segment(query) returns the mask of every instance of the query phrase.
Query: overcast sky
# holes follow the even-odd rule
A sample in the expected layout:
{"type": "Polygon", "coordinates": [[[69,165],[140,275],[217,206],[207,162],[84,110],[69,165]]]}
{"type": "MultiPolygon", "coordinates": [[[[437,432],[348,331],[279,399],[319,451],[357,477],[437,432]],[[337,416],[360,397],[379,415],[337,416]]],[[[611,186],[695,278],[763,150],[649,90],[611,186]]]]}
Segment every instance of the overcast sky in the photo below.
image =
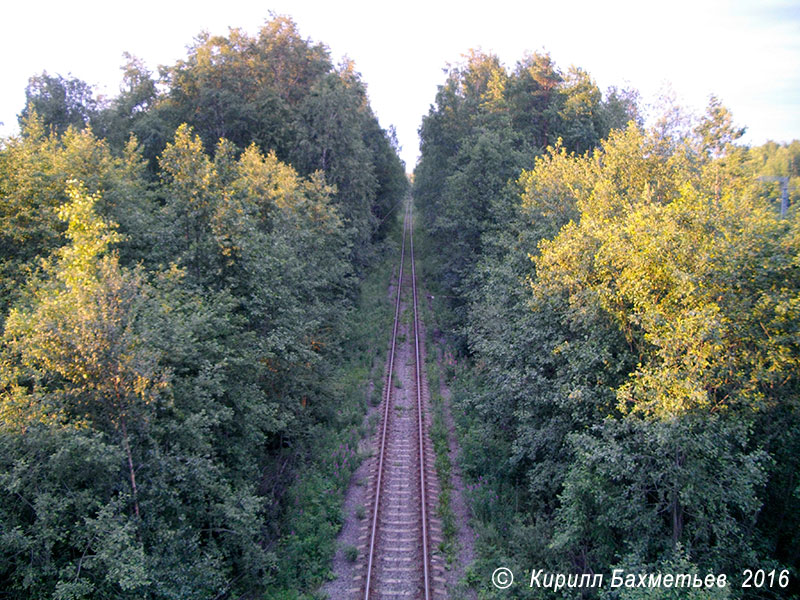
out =
{"type": "Polygon", "coordinates": [[[593,0],[446,2],[407,0],[380,2],[282,0],[253,2],[142,0],[126,3],[63,1],[16,1],[5,5],[0,26],[0,116],[2,136],[16,132],[16,114],[22,109],[27,78],[42,71],[79,77],[109,96],[118,92],[123,51],[128,51],[144,60],[152,70],[186,56],[186,48],[202,29],[225,35],[230,27],[239,27],[254,35],[271,11],[293,17],[303,36],[328,45],[335,63],[346,55],[354,61],[368,89],[372,105],[384,127],[395,125],[409,171],[418,157],[417,129],[444,77],[442,69],[472,47],[494,52],[511,68],[526,51],[548,51],[562,71],[573,64],[587,69],[602,89],[612,85],[638,88],[645,102],[653,102],[667,83],[685,106],[701,111],[712,92],[732,110],[736,123],[748,127],[747,143],[800,139],[800,0],[672,0],[668,2],[593,0]]]}

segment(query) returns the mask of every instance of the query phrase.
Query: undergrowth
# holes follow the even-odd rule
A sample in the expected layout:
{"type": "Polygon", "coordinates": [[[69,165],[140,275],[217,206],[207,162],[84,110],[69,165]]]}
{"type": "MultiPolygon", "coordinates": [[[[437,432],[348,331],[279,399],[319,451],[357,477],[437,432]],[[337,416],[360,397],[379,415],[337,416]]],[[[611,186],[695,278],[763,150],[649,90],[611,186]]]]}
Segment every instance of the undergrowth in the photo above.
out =
{"type": "Polygon", "coordinates": [[[427,324],[425,340],[426,354],[426,368],[432,415],[430,433],[435,453],[435,466],[440,486],[439,500],[437,508],[437,513],[442,523],[442,542],[439,547],[450,567],[456,562],[458,550],[457,527],[451,500],[453,490],[452,481],[452,464],[449,453],[449,432],[444,413],[444,400],[440,393],[441,374],[438,359],[439,346],[433,338],[432,331],[436,330],[437,316],[431,309],[431,303],[436,307],[435,296],[429,297],[425,291],[426,287],[422,285],[423,280],[427,285],[424,250],[427,246],[424,236],[423,244],[417,246],[416,255],[424,254],[422,260],[417,256],[418,292],[418,306],[423,322],[427,324]]]}
{"type": "Polygon", "coordinates": [[[343,522],[342,505],[352,475],[367,454],[358,450],[360,440],[369,437],[375,421],[365,418],[368,407],[379,405],[383,392],[383,375],[388,333],[391,329],[393,306],[387,295],[392,268],[398,259],[400,227],[395,227],[384,246],[380,258],[362,283],[358,304],[348,317],[348,336],[339,364],[335,365],[331,376],[336,397],[335,413],[309,433],[312,448],[296,471],[285,497],[280,529],[283,533],[275,553],[277,558],[273,568],[274,584],[266,596],[275,600],[317,600],[323,597],[317,588],[334,576],[330,568],[336,548],[336,538],[343,522]]]}

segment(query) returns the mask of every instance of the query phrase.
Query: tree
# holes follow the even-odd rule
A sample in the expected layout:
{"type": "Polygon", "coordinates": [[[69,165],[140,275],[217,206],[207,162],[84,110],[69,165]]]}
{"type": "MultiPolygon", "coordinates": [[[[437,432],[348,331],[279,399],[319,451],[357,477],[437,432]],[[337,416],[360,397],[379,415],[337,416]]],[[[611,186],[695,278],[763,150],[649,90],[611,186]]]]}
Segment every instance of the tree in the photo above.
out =
{"type": "Polygon", "coordinates": [[[25,93],[26,97],[26,104],[19,117],[21,127],[34,112],[40,116],[45,127],[52,129],[56,134],[63,134],[70,125],[82,130],[95,115],[98,107],[91,86],[76,78],[65,78],[60,75],[51,76],[45,71],[40,75],[30,77],[25,93]]]}
{"type": "Polygon", "coordinates": [[[310,173],[319,170],[325,173],[327,183],[336,187],[336,200],[341,214],[348,226],[354,228],[353,262],[363,267],[369,245],[377,225],[373,208],[378,186],[378,182],[369,149],[365,142],[365,91],[359,80],[352,74],[352,65],[344,65],[342,74],[330,74],[320,79],[300,107],[299,140],[294,161],[303,172],[310,173]]]}
{"type": "Polygon", "coordinates": [[[564,125],[563,135],[564,143],[567,149],[581,154],[595,147],[604,135],[601,111],[602,94],[587,72],[580,68],[572,67],[567,73],[561,87],[564,99],[560,114],[561,121],[564,125]]]}
{"type": "Polygon", "coordinates": [[[342,488],[355,455],[332,461],[330,450],[351,437],[359,402],[353,383],[337,370],[351,352],[347,344],[359,278],[379,245],[407,183],[391,131],[383,130],[369,107],[366,89],[351,62],[334,69],[324,46],[302,38],[290,18],[272,17],[255,37],[233,29],[225,36],[200,35],[186,58],[154,77],[141,61],[127,54],[121,94],[89,117],[58,129],[31,108],[21,136],[5,140],[0,148],[0,319],[5,335],[0,363],[0,587],[8,598],[214,598],[280,594],[314,585],[325,572],[338,520],[338,493],[317,504],[318,491],[342,488]],[[293,582],[288,573],[305,572],[293,582]]]}
{"type": "Polygon", "coordinates": [[[235,351],[244,340],[232,314],[233,304],[224,294],[197,294],[180,288],[180,272],[163,273],[153,285],[141,269],[123,268],[110,247],[120,240],[114,226],[94,212],[98,199],[76,184],[68,189],[70,200],[58,213],[67,221],[69,243],[59,250],[42,277],[29,283],[28,291],[10,314],[5,327],[4,376],[0,405],[0,443],[9,451],[0,467],[0,509],[17,536],[0,544],[0,552],[12,558],[0,571],[11,593],[78,597],[158,597],[215,595],[239,583],[248,587],[263,585],[266,554],[257,543],[263,520],[252,477],[261,459],[257,451],[270,407],[246,405],[241,399],[254,397],[235,351]],[[225,437],[246,407],[252,411],[240,422],[249,424],[251,434],[223,444],[215,436],[225,437]],[[226,360],[244,381],[243,390],[229,383],[226,360]],[[19,464],[35,456],[36,470],[19,472],[19,464]],[[248,454],[247,480],[235,455],[248,454]],[[10,498],[21,497],[26,502],[18,507],[10,498]]]}
{"type": "Polygon", "coordinates": [[[756,558],[750,534],[761,506],[758,494],[766,480],[767,454],[762,451],[747,452],[749,434],[745,424],[734,420],[695,414],[663,421],[650,421],[632,417],[617,421],[609,418],[592,433],[572,437],[576,458],[565,478],[554,544],[568,553],[588,561],[580,567],[596,572],[610,569],[609,559],[623,553],[635,556],[641,565],[661,561],[684,548],[693,559],[711,571],[733,572],[756,558]]]}
{"type": "Polygon", "coordinates": [[[168,256],[174,256],[185,266],[193,279],[198,282],[205,282],[219,274],[214,241],[211,235],[211,217],[219,200],[218,178],[212,162],[204,152],[201,140],[188,125],[181,125],[176,132],[174,142],[167,145],[159,160],[167,198],[164,210],[168,225],[161,231],[166,237],[163,247],[168,256]]]}
{"type": "MultiPolygon", "coordinates": [[[[450,186],[478,163],[494,173],[501,161],[458,154],[433,189],[433,171],[424,173],[434,230],[449,216],[447,241],[460,261],[476,248],[453,305],[466,304],[463,317],[468,363],[454,397],[459,408],[465,471],[473,490],[473,505],[488,563],[542,564],[552,571],[604,573],[620,563],[642,573],[656,565],[683,564],[688,570],[734,572],[754,561],[777,561],[789,568],[797,563],[789,549],[797,544],[796,489],[798,414],[797,280],[797,223],[780,217],[754,182],[746,151],[732,143],[736,135],[723,110],[714,110],[693,129],[674,118],[647,132],[634,122],[610,132],[595,150],[578,155],[559,144],[550,148],[501,193],[487,189],[488,202],[476,203],[474,193],[491,173],[450,195],[450,186]],[[474,232],[476,207],[485,207],[484,222],[496,222],[467,244],[459,244],[461,232],[474,232]]],[[[435,262],[446,266],[449,253],[438,247],[435,262]]],[[[580,125],[594,109],[572,120],[580,125]]],[[[751,154],[762,169],[766,158],[751,154]]]]}
{"type": "Polygon", "coordinates": [[[69,202],[60,209],[58,217],[68,222],[67,236],[72,242],[60,250],[54,280],[36,293],[28,310],[12,309],[6,324],[6,340],[11,351],[18,354],[21,365],[35,372],[58,374],[65,382],[64,393],[68,403],[62,409],[73,418],[87,417],[101,429],[119,429],[127,456],[134,512],[139,517],[138,492],[128,430],[129,422],[143,419],[143,408],[155,401],[159,390],[167,384],[167,374],[158,366],[159,356],[140,341],[135,325],[146,299],[141,292],[144,285],[140,275],[121,272],[116,257],[101,258],[112,244],[120,240],[114,224],[106,223],[93,210],[98,197],[88,195],[74,183],[68,190],[69,202]]]}
{"type": "Polygon", "coordinates": [[[0,211],[0,311],[4,314],[21,289],[26,278],[39,267],[39,261],[64,243],[65,223],[58,218],[58,208],[68,200],[66,181],[73,179],[83,181],[90,188],[101,192],[96,208],[105,217],[120,224],[120,231],[125,237],[119,248],[122,263],[148,259],[151,255],[150,242],[154,227],[152,196],[146,185],[143,161],[135,142],[125,147],[122,157],[114,156],[107,144],[95,137],[89,129],[78,131],[70,127],[60,136],[46,133],[42,121],[35,114],[24,123],[22,135],[7,140],[0,152],[0,194],[5,199],[0,211]]]}
{"type": "Polygon", "coordinates": [[[560,91],[563,80],[563,75],[547,53],[535,53],[526,56],[518,63],[509,85],[509,101],[511,108],[513,126],[529,142],[531,152],[540,152],[548,146],[556,143],[561,126],[559,114],[564,99],[560,91]]]}
{"type": "Polygon", "coordinates": [[[123,56],[126,62],[121,68],[123,76],[119,94],[108,103],[96,116],[93,121],[93,127],[96,133],[104,138],[114,150],[121,153],[133,135],[144,147],[144,153],[148,160],[153,161],[157,153],[163,150],[166,140],[165,123],[157,108],[160,99],[154,78],[141,59],[126,52],[123,56]]]}
{"type": "Polygon", "coordinates": [[[603,137],[607,137],[611,130],[625,128],[631,120],[640,128],[644,126],[644,120],[639,111],[639,93],[634,89],[622,89],[612,86],[606,92],[602,108],[602,125],[603,137]]]}
{"type": "Polygon", "coordinates": [[[701,151],[715,158],[720,158],[731,149],[733,144],[744,135],[746,128],[738,128],[734,126],[731,112],[726,108],[716,96],[710,95],[705,117],[696,127],[695,132],[698,138],[701,151]]]}

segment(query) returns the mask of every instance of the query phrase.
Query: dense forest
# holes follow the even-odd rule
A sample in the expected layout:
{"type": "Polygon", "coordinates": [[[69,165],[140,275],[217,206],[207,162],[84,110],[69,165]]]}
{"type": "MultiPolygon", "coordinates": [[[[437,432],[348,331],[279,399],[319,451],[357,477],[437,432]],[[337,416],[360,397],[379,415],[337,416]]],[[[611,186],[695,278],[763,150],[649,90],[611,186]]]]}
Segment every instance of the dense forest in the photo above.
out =
{"type": "Polygon", "coordinates": [[[800,562],[800,226],[794,206],[784,218],[779,209],[780,188],[770,177],[788,177],[794,201],[798,199],[800,142],[750,148],[736,143],[744,133],[721,102],[712,96],[705,115],[695,117],[667,102],[655,124],[644,128],[635,93],[610,88],[604,95],[588,74],[576,67],[563,73],[546,54],[527,55],[510,71],[494,55],[474,52],[449,71],[421,128],[421,159],[415,171],[414,193],[428,240],[427,272],[454,355],[454,404],[479,547],[474,577],[482,583],[501,564],[528,582],[532,568],[549,573],[606,574],[604,589],[562,589],[523,585],[501,591],[482,585],[483,597],[748,598],[797,597],[800,562]],[[630,573],[726,573],[729,586],[685,590],[608,587],[614,568],[630,573]],[[744,569],[775,571],[774,584],[742,589],[744,569]],[[790,587],[776,579],[786,569],[790,587]]]}
{"type": "Polygon", "coordinates": [[[3,336],[0,393],[0,598],[296,598],[319,585],[328,572],[343,489],[356,462],[353,437],[363,415],[363,396],[352,376],[359,363],[357,325],[359,286],[379,255],[390,223],[387,216],[407,192],[408,182],[392,133],[382,129],[368,105],[365,87],[352,64],[332,65],[326,47],[303,38],[290,18],[273,17],[253,37],[235,29],[226,37],[199,36],[183,59],[155,76],[129,55],[119,96],[99,102],[86,82],[45,73],[31,77],[20,118],[21,132],[0,145],[0,322],[3,336]]]}
{"type": "Polygon", "coordinates": [[[410,186],[392,129],[381,128],[354,63],[333,64],[327,47],[303,37],[290,17],[272,16],[254,36],[233,28],[227,36],[198,35],[182,60],[152,72],[135,55],[126,55],[119,95],[102,99],[82,80],[43,72],[30,78],[18,134],[0,141],[0,599],[311,599],[330,574],[343,496],[360,459],[366,407],[376,397],[366,380],[381,370],[390,307],[385,303],[400,202],[413,191],[425,280],[448,358],[446,368],[478,554],[466,580],[482,598],[800,598],[800,173],[800,142],[747,147],[731,112],[714,96],[701,116],[664,102],[659,118],[646,120],[634,89],[600,88],[585,70],[561,70],[547,53],[528,54],[510,69],[494,55],[472,50],[449,69],[420,128],[421,154],[410,186]],[[524,585],[497,591],[489,578],[499,565],[525,579],[533,569],[571,574],[658,573],[728,574],[726,588],[560,590],[524,585]],[[742,589],[744,569],[775,571],[773,583],[742,589]],[[780,214],[781,177],[791,193],[789,212],[780,214]]]}

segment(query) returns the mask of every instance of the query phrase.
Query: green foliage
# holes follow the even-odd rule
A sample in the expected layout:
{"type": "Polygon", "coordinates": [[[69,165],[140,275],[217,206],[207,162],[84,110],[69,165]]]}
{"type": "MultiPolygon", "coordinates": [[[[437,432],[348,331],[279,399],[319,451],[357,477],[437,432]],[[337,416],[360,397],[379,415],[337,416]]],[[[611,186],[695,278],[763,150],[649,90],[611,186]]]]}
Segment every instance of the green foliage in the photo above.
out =
{"type": "Polygon", "coordinates": [[[106,144],[97,139],[88,129],[80,132],[70,128],[60,137],[45,134],[41,119],[34,113],[23,125],[23,136],[6,140],[0,152],[0,195],[4,200],[0,209],[1,234],[0,239],[0,305],[4,314],[29,275],[39,267],[39,261],[63,243],[64,224],[58,217],[58,208],[68,200],[68,180],[82,181],[87,188],[102,193],[97,200],[97,212],[119,224],[124,240],[120,246],[120,259],[127,263],[146,258],[148,245],[152,244],[151,229],[155,220],[151,197],[141,177],[143,165],[134,145],[129,146],[122,157],[114,157],[106,144]]]}
{"type": "Polygon", "coordinates": [[[749,432],[743,425],[715,418],[693,416],[664,421],[648,421],[630,417],[619,421],[605,420],[600,431],[572,436],[575,459],[566,478],[557,513],[557,532],[552,542],[554,549],[572,551],[589,565],[602,563],[622,549],[640,557],[664,557],[682,544],[707,567],[720,572],[736,573],[740,567],[757,560],[746,540],[761,506],[757,495],[766,480],[768,459],[764,451],[748,451],[749,432]]]}
{"type": "Polygon", "coordinates": [[[12,310],[7,320],[5,333],[8,351],[18,358],[20,366],[38,379],[50,373],[59,377],[64,395],[76,402],[66,404],[62,409],[94,420],[124,426],[127,417],[138,412],[134,405],[151,403],[165,384],[167,375],[158,366],[158,358],[150,349],[138,324],[149,300],[141,273],[122,271],[115,256],[104,257],[110,245],[120,239],[113,224],[107,223],[93,211],[98,197],[86,195],[81,188],[72,183],[68,191],[70,201],[59,210],[60,219],[68,222],[67,236],[71,242],[59,250],[52,274],[38,289],[32,288],[30,297],[21,307],[12,310]]]}
{"type": "Polygon", "coordinates": [[[353,314],[361,274],[380,251],[372,245],[394,227],[388,217],[408,186],[390,134],[379,127],[352,64],[333,70],[323,46],[301,38],[291,20],[280,17],[268,21],[255,39],[233,29],[228,38],[200,37],[186,60],[165,69],[157,82],[141,61],[128,55],[121,94],[88,117],[76,108],[63,119],[50,108],[76,98],[52,99],[41,85],[23,119],[23,134],[0,145],[0,308],[4,330],[0,384],[0,585],[8,598],[139,598],[304,597],[328,577],[344,489],[360,457],[355,451],[365,402],[376,393],[364,381],[382,371],[377,323],[390,318],[384,306],[385,282],[367,281],[368,306],[353,314]]]}
{"type": "Polygon", "coordinates": [[[369,107],[365,87],[351,63],[334,69],[324,45],[302,38],[294,22],[286,16],[272,16],[253,38],[239,29],[231,29],[228,36],[198,35],[186,58],[163,70],[161,82],[167,91],[160,95],[150,74],[139,60],[128,55],[122,92],[100,116],[102,130],[116,148],[122,147],[131,132],[144,144],[143,153],[154,170],[159,156],[182,123],[194,129],[206,153],[214,154],[221,138],[230,141],[238,154],[254,143],[264,154],[274,153],[279,160],[291,163],[302,177],[321,170],[327,184],[334,187],[332,198],[347,226],[353,228],[351,260],[361,268],[367,266],[373,234],[386,234],[385,217],[392,206],[402,198],[408,184],[390,134],[383,130],[369,107]]]}
{"type": "Polygon", "coordinates": [[[604,135],[601,113],[601,93],[586,71],[572,66],[564,79],[564,99],[559,116],[565,128],[563,138],[567,147],[579,154],[591,150],[604,135]]]}
{"type": "Polygon", "coordinates": [[[351,563],[355,562],[358,556],[358,548],[354,546],[350,545],[345,547],[344,551],[346,559],[351,563]]]}
{"type": "Polygon", "coordinates": [[[519,191],[513,185],[524,169],[533,167],[535,156],[551,144],[564,144],[566,151],[582,152],[594,149],[611,130],[637,118],[634,93],[611,90],[607,102],[586,72],[576,68],[563,76],[547,54],[528,55],[509,74],[496,56],[471,51],[463,64],[451,69],[420,129],[422,156],[415,173],[415,194],[431,238],[439,241],[437,252],[441,255],[434,274],[452,300],[454,321],[448,328],[460,328],[466,325],[466,298],[475,287],[473,279],[482,255],[493,253],[495,241],[509,225],[519,191]]]}
{"type": "MultiPolygon", "coordinates": [[[[694,600],[722,600],[736,596],[731,591],[732,585],[730,581],[726,587],[694,588],[662,587],[642,588],[623,588],[615,591],[603,590],[600,595],[601,598],[612,598],[622,600],[680,600],[686,598],[694,600]]],[[[708,573],[702,573],[679,546],[672,555],[656,564],[652,565],[644,565],[638,562],[632,557],[627,557],[626,561],[614,567],[624,569],[627,574],[632,572],[641,573],[686,574],[697,575],[700,579],[708,573]]]]}
{"type": "Polygon", "coordinates": [[[97,113],[97,102],[93,97],[93,90],[87,83],[75,78],[65,78],[60,75],[50,76],[45,70],[42,74],[30,77],[25,92],[26,104],[19,117],[21,127],[34,114],[39,115],[45,127],[58,134],[62,134],[71,126],[82,130],[97,113]]]}
{"type": "MultiPolygon", "coordinates": [[[[454,396],[469,496],[479,540],[477,570],[488,578],[498,563],[521,571],[531,565],[560,572],[607,573],[622,563],[634,571],[674,568],[735,573],[752,564],[780,564],[797,569],[797,500],[790,491],[799,467],[791,455],[800,439],[798,404],[798,227],[793,213],[783,220],[774,206],[775,188],[755,178],[763,174],[791,176],[791,146],[770,145],[748,151],[734,144],[742,132],[714,97],[705,116],[686,126],[674,110],[649,132],[634,124],[610,131],[603,129],[621,116],[598,116],[602,102],[587,75],[575,69],[566,78],[550,70],[549,89],[565,89],[557,109],[534,119],[513,118],[504,135],[509,144],[491,143],[497,158],[464,159],[471,138],[445,120],[450,112],[463,109],[457,92],[447,97],[445,85],[423,127],[423,153],[415,185],[432,237],[423,247],[441,241],[430,259],[435,277],[452,300],[463,343],[454,396]],[[563,137],[509,183],[498,164],[514,160],[514,137],[559,123],[563,137]],[[449,186],[484,162],[493,166],[455,194],[449,186]],[[458,150],[448,157],[442,128],[450,125],[458,150]]],[[[534,56],[521,65],[504,89],[536,90],[526,107],[544,100],[545,88],[534,86],[535,74],[548,74],[546,57],[534,56]]],[[[616,95],[616,112],[626,96],[616,95]]],[[[521,598],[537,594],[516,590],[521,598]]]]}
{"type": "MultiPolygon", "coordinates": [[[[217,342],[224,339],[226,327],[213,318],[231,320],[222,302],[212,312],[185,305],[170,305],[176,299],[161,282],[153,286],[141,271],[122,268],[108,246],[118,239],[113,226],[93,212],[97,199],[74,185],[69,191],[71,201],[59,211],[68,224],[69,243],[61,249],[41,280],[32,282],[23,302],[10,313],[6,324],[2,435],[11,448],[2,472],[5,522],[36,545],[29,554],[15,554],[4,574],[14,592],[53,589],[66,598],[91,593],[96,597],[149,594],[167,598],[183,589],[199,595],[227,585],[229,574],[244,585],[258,585],[266,556],[258,542],[259,523],[263,517],[251,482],[242,478],[220,441],[243,406],[227,402],[217,390],[223,373],[206,365],[191,373],[189,352],[197,352],[201,361],[214,360],[198,328],[182,320],[188,313],[214,328],[217,342]],[[63,455],[60,443],[46,443],[60,438],[93,451],[63,455]],[[61,479],[67,479],[67,512],[49,504],[60,497],[61,479]],[[35,452],[38,471],[19,470],[35,452]],[[6,503],[11,497],[23,497],[24,505],[6,503]],[[36,567],[41,563],[54,565],[49,571],[36,567]],[[54,535],[58,545],[43,542],[54,535]],[[69,504],[73,494],[81,502],[69,504]]],[[[264,427],[263,407],[252,407],[248,418],[254,434],[264,427]]],[[[240,450],[252,455],[252,436],[240,436],[240,450]]]]}
{"type": "MultiPolygon", "coordinates": [[[[395,242],[384,247],[383,259],[364,281],[357,306],[349,316],[344,330],[348,332],[341,361],[331,377],[333,383],[332,401],[326,404],[318,425],[307,431],[304,463],[287,483],[283,532],[279,542],[278,561],[272,571],[272,584],[269,588],[269,597],[279,597],[290,590],[300,590],[309,594],[330,577],[330,565],[335,549],[335,540],[342,522],[341,504],[352,474],[362,458],[356,451],[359,435],[372,435],[360,428],[363,418],[370,381],[379,383],[383,379],[384,368],[382,361],[388,341],[385,337],[392,321],[392,304],[387,299],[386,292],[392,265],[399,250],[395,242]]],[[[397,238],[399,231],[396,219],[391,238],[397,238]]]]}
{"type": "Polygon", "coordinates": [[[163,115],[153,110],[159,99],[156,83],[143,61],[126,52],[124,56],[127,63],[121,67],[123,76],[119,95],[111,100],[104,109],[96,114],[92,121],[92,129],[104,138],[114,150],[121,151],[133,136],[142,142],[144,155],[154,164],[157,152],[163,149],[170,133],[163,115]]]}
{"type": "Polygon", "coordinates": [[[444,418],[443,400],[439,394],[434,394],[432,398],[433,416],[430,432],[435,454],[435,466],[440,489],[437,509],[437,513],[442,523],[442,550],[448,563],[452,563],[456,557],[457,545],[455,515],[451,506],[452,484],[451,477],[452,465],[449,453],[449,433],[444,418]]]}

